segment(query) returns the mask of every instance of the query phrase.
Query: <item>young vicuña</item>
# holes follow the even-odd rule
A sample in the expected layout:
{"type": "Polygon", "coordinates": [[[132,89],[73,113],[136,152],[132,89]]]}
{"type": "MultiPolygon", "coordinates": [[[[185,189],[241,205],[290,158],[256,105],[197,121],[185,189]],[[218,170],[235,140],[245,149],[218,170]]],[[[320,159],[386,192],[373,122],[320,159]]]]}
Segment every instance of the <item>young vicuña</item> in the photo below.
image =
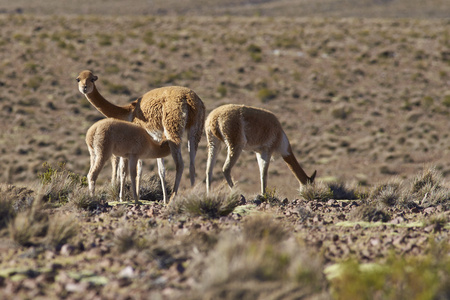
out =
{"type": "Polygon", "coordinates": [[[208,156],[206,174],[206,183],[207,193],[210,192],[213,168],[216,162],[217,155],[221,147],[221,142],[225,143],[227,147],[227,157],[223,167],[223,173],[230,187],[234,185],[231,175],[231,170],[237,161],[240,155],[243,150],[250,150],[255,151],[260,171],[261,189],[261,194],[265,193],[267,182],[268,169],[271,157],[274,152],[279,153],[295,176],[301,184],[313,183],[316,175],[316,170],[311,177],[308,177],[298,162],[293,153],[288,138],[283,130],[279,121],[275,115],[269,111],[259,108],[241,105],[230,104],[221,106],[213,110],[207,118],[205,125],[208,149],[208,156]]]}
{"type": "MultiPolygon", "coordinates": [[[[129,172],[131,179],[131,188],[136,205],[139,199],[139,193],[140,179],[142,171],[141,159],[150,158],[161,158],[170,154],[170,149],[169,144],[165,141],[161,143],[156,142],[141,126],[128,122],[111,118],[107,118],[97,122],[88,129],[86,136],[86,143],[88,147],[90,155],[90,169],[87,177],[89,185],[89,191],[93,195],[95,191],[95,184],[99,174],[103,167],[106,161],[110,159],[112,155],[128,159],[129,172]]],[[[125,176],[123,160],[120,169],[120,201],[122,201],[125,176]]],[[[167,196],[164,182],[165,170],[163,165],[159,170],[164,198],[165,204],[167,196]]]]}

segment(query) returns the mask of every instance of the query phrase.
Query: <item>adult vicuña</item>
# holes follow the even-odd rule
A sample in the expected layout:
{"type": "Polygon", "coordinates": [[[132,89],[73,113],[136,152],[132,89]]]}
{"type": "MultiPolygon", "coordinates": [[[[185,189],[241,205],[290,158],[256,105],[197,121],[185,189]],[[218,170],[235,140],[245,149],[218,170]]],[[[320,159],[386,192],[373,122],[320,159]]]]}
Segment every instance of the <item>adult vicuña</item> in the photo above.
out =
{"type": "Polygon", "coordinates": [[[269,111],[259,108],[242,105],[229,104],[221,106],[213,110],[207,118],[205,126],[208,148],[208,155],[206,175],[206,181],[207,193],[209,193],[211,184],[213,168],[216,162],[217,155],[221,147],[221,142],[225,143],[228,149],[227,153],[227,157],[223,167],[223,173],[230,187],[234,186],[231,176],[231,170],[237,161],[240,155],[243,150],[253,150],[256,154],[260,171],[261,187],[261,193],[264,194],[267,184],[267,179],[268,169],[271,157],[274,152],[280,153],[285,162],[301,184],[313,183],[316,175],[316,170],[309,178],[299,164],[292,151],[288,138],[283,130],[279,121],[275,115],[269,111]]]}
{"type": "MultiPolygon", "coordinates": [[[[152,136],[155,141],[159,142],[164,138],[168,142],[172,156],[175,162],[176,172],[174,187],[172,196],[175,196],[178,190],[184,167],[183,159],[181,153],[181,142],[183,133],[186,129],[188,138],[188,148],[190,156],[190,175],[191,187],[195,182],[195,157],[204,127],[205,111],[204,105],[202,101],[195,92],[185,87],[174,86],[158,88],[150,91],[146,93],[136,101],[123,106],[118,106],[111,103],[104,98],[98,91],[94,83],[98,78],[89,69],[81,72],[77,78],[79,90],[97,110],[107,117],[119,119],[135,123],[143,127],[152,136]]],[[[158,168],[164,165],[162,158],[158,158],[158,168]]]]}
{"type": "MultiPolygon", "coordinates": [[[[165,141],[161,143],[156,142],[146,131],[143,127],[132,123],[111,118],[107,118],[97,122],[88,129],[86,136],[86,143],[88,147],[90,155],[90,169],[87,176],[89,185],[89,191],[93,195],[95,191],[95,184],[99,174],[103,167],[106,161],[110,159],[112,155],[128,159],[129,172],[131,179],[131,188],[136,205],[138,203],[140,180],[142,169],[140,159],[151,158],[161,158],[170,154],[170,149],[169,144],[165,141]]],[[[123,163],[121,163],[120,180],[120,201],[122,201],[125,176],[123,168],[123,163]]],[[[164,198],[164,203],[166,203],[166,192],[164,182],[164,167],[158,169],[161,180],[164,198]]]]}

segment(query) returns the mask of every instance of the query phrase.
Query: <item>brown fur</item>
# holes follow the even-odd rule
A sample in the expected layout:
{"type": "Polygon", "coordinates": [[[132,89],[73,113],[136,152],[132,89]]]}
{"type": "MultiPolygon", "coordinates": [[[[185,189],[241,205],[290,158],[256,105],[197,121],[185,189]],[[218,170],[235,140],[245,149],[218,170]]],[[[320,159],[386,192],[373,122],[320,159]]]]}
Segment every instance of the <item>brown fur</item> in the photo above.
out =
{"type": "MultiPolygon", "coordinates": [[[[132,183],[132,191],[136,203],[138,202],[139,192],[139,183],[141,172],[141,168],[137,166],[138,160],[148,158],[161,158],[170,154],[170,148],[167,142],[158,143],[152,139],[142,127],[129,122],[108,118],[97,122],[88,129],[86,136],[86,141],[90,154],[91,166],[88,174],[89,190],[93,194],[95,190],[95,183],[101,170],[106,162],[113,156],[127,158],[129,162],[128,164],[132,183]]],[[[120,201],[122,201],[124,179],[123,170],[121,170],[120,201]]],[[[164,173],[160,173],[164,196],[164,203],[166,203],[166,198],[164,184],[164,173]]]]}
{"type": "Polygon", "coordinates": [[[98,92],[94,82],[99,78],[90,71],[86,70],[81,72],[77,78],[79,90],[101,113],[108,117],[134,122],[145,128],[150,135],[157,141],[161,141],[163,137],[168,141],[176,167],[176,176],[173,190],[175,195],[178,189],[184,167],[183,160],[181,154],[181,144],[182,136],[185,130],[187,131],[190,156],[190,175],[191,185],[195,184],[195,157],[204,127],[205,111],[204,105],[200,98],[191,90],[187,88],[175,86],[158,88],[150,91],[134,102],[124,106],[118,106],[109,102],[98,92]]]}
{"type": "Polygon", "coordinates": [[[216,161],[218,151],[220,150],[221,142],[225,143],[228,149],[227,153],[227,157],[223,167],[223,173],[230,187],[233,187],[234,184],[231,178],[231,170],[237,161],[240,155],[243,150],[251,150],[255,151],[260,169],[261,185],[261,193],[264,193],[267,185],[267,174],[271,156],[275,152],[280,153],[285,162],[301,184],[313,183],[316,173],[315,171],[311,177],[308,177],[297,161],[292,151],[288,138],[283,130],[279,121],[274,114],[269,111],[259,108],[242,105],[229,104],[221,106],[212,111],[207,118],[205,125],[208,147],[208,157],[206,175],[207,192],[209,193],[212,176],[212,171],[216,161]]]}

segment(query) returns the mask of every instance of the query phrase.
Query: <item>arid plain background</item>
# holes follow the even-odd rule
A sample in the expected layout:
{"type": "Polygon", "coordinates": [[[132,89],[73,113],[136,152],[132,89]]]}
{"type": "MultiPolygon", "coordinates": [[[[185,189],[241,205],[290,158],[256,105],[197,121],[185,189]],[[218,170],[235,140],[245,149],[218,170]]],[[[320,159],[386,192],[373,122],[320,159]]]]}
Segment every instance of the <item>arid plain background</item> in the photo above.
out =
{"type": "MultiPolygon", "coordinates": [[[[171,1],[44,1],[17,1],[0,1],[0,171],[0,294],[3,299],[393,299],[446,299],[450,298],[449,206],[450,22],[450,1],[381,0],[367,1],[171,1]],[[245,152],[232,172],[238,183],[237,193],[229,193],[228,187],[207,197],[204,193],[206,143],[203,137],[197,157],[197,188],[190,189],[186,167],[179,194],[168,206],[158,201],[143,201],[144,205],[111,202],[116,192],[108,183],[111,168],[105,167],[95,196],[90,196],[83,178],[90,165],[84,138],[86,130],[103,116],[77,91],[76,75],[86,68],[98,74],[97,88],[112,103],[124,104],[157,87],[171,85],[189,86],[203,99],[208,112],[221,104],[240,103],[267,108],[277,115],[291,141],[296,156],[309,175],[317,168],[319,179],[299,192],[296,180],[279,157],[271,163],[268,194],[259,195],[259,177],[255,155],[245,152]]],[[[214,191],[224,182],[220,170],[226,153],[222,152],[214,174],[214,191]]],[[[157,191],[160,183],[146,177],[141,187],[147,193],[157,191]]],[[[145,176],[154,174],[156,162],[146,161],[145,176]]],[[[175,172],[172,160],[167,158],[168,172],[172,180],[175,172]]],[[[186,166],[188,157],[186,147],[182,148],[186,166]]]]}
{"type": "MultiPolygon", "coordinates": [[[[84,135],[88,127],[101,116],[77,90],[75,78],[80,70],[90,69],[99,76],[98,89],[112,103],[123,104],[135,99],[150,89],[168,85],[180,85],[192,88],[203,99],[208,112],[218,106],[227,103],[239,103],[267,108],[279,117],[292,144],[298,159],[309,175],[317,168],[319,178],[372,184],[393,176],[408,178],[426,165],[435,165],[445,176],[449,176],[450,50],[449,20],[449,1],[432,1],[423,6],[421,1],[221,1],[219,5],[212,1],[102,1],[82,3],[67,1],[55,1],[40,5],[31,1],[1,1],[0,6],[1,37],[0,44],[0,84],[2,173],[0,181],[18,184],[34,181],[44,162],[55,164],[65,162],[69,170],[82,174],[88,173],[89,161],[84,135]]],[[[252,153],[242,155],[233,173],[242,190],[256,193],[259,185],[256,160],[252,153]]],[[[269,170],[269,186],[290,197],[295,197],[298,184],[281,159],[276,158],[269,170]]],[[[197,157],[197,177],[201,183],[205,179],[206,143],[203,137],[197,157]]],[[[223,180],[220,170],[225,156],[222,152],[215,170],[216,183],[223,180]]],[[[175,173],[171,159],[167,158],[168,174],[175,173]]],[[[188,187],[186,169],[180,188],[188,187]]],[[[155,163],[148,161],[146,171],[153,170],[155,163]]],[[[102,179],[109,178],[109,169],[105,168],[102,179]]],[[[189,157],[184,146],[185,161],[189,157]]]]}

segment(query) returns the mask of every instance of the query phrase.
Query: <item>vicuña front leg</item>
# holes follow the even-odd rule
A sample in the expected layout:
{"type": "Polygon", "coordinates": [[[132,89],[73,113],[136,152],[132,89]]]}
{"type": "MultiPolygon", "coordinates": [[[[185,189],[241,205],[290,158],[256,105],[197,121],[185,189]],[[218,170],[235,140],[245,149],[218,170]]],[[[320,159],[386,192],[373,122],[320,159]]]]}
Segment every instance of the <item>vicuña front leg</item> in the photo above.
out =
{"type": "Polygon", "coordinates": [[[127,176],[128,168],[128,160],[122,157],[120,157],[120,159],[118,169],[119,177],[120,181],[119,194],[119,201],[122,202],[123,200],[124,189],[125,185],[125,181],[127,176]]]}
{"type": "Polygon", "coordinates": [[[138,160],[136,157],[132,156],[130,156],[129,159],[129,172],[131,180],[131,187],[133,195],[133,197],[135,200],[135,204],[139,204],[139,194],[137,190],[137,182],[136,182],[138,178],[137,177],[137,168],[138,160]]]}

